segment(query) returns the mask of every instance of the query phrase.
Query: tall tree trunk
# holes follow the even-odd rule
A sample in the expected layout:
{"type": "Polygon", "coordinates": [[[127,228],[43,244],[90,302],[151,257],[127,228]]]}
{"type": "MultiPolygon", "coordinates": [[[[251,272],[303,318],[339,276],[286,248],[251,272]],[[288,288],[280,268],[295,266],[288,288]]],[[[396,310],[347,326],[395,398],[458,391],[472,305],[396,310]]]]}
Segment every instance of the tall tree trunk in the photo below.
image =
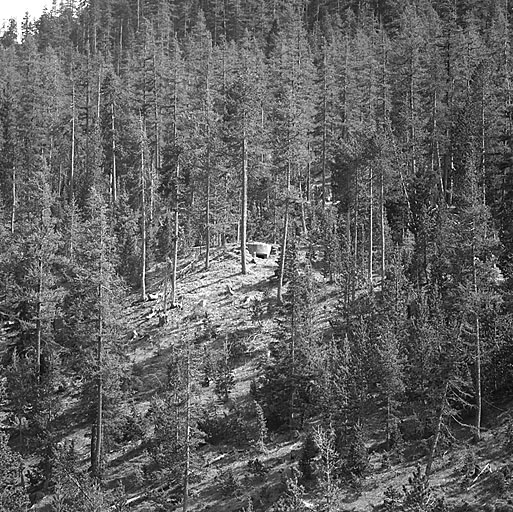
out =
{"type": "Polygon", "coordinates": [[[171,288],[171,303],[173,307],[176,305],[177,276],[178,256],[178,248],[179,226],[179,161],[176,164],[175,207],[174,223],[173,238],[173,244],[172,265],[171,288]]]}
{"type": "Polygon", "coordinates": [[[94,449],[92,450],[93,458],[91,462],[93,476],[97,479],[101,479],[101,457],[103,437],[103,366],[103,328],[104,316],[103,275],[104,241],[103,237],[104,233],[103,216],[100,231],[100,254],[99,269],[98,302],[99,307],[98,322],[97,345],[97,352],[96,357],[97,361],[97,378],[96,417],[94,433],[94,437],[91,441],[94,445],[94,449]]]}
{"type": "MultiPolygon", "coordinates": [[[[475,440],[479,442],[481,435],[482,405],[481,360],[481,347],[480,324],[479,313],[476,309],[474,313],[475,319],[475,344],[476,348],[475,371],[476,388],[475,393],[476,421],[475,419],[475,440]]],[[[474,241],[473,240],[471,254],[472,258],[473,280],[473,287],[476,300],[478,295],[477,274],[474,241]]],[[[473,231],[475,234],[475,221],[473,221],[473,231]]]]}
{"type": "Polygon", "coordinates": [[[17,177],[16,172],[16,168],[17,167],[13,166],[12,173],[12,189],[11,187],[12,194],[12,198],[11,221],[11,233],[14,234],[15,232],[16,213],[17,201],[17,192],[16,183],[17,177]]]}
{"type": "Polygon", "coordinates": [[[98,71],[97,92],[97,98],[96,119],[96,124],[98,128],[100,126],[101,104],[101,94],[102,72],[102,66],[101,64],[98,71]]]}
{"type": "Polygon", "coordinates": [[[382,290],[384,284],[386,268],[386,249],[385,230],[385,226],[384,187],[384,170],[382,165],[380,177],[380,224],[381,246],[381,266],[380,270],[381,276],[381,284],[382,290]]]}
{"type": "Polygon", "coordinates": [[[411,138],[410,145],[412,153],[411,159],[412,171],[412,176],[416,175],[417,164],[416,157],[417,148],[416,141],[415,116],[415,91],[414,68],[414,59],[412,54],[410,62],[410,89],[409,93],[410,122],[410,134],[411,138]]]}
{"type": "MultiPolygon", "coordinates": [[[[352,248],[351,225],[351,211],[348,205],[346,216],[346,223],[345,230],[346,242],[345,244],[347,256],[349,260],[351,254],[352,248]]],[[[350,293],[352,289],[352,282],[353,280],[351,275],[348,275],[345,284],[345,307],[347,312],[350,298],[350,293]]]]}
{"type": "Polygon", "coordinates": [[[86,77],[85,100],[85,168],[88,172],[91,167],[91,148],[90,150],[91,142],[90,117],[91,105],[91,89],[90,76],[91,72],[90,67],[90,57],[89,52],[87,52],[86,61],[86,71],[87,75],[86,77]]]}
{"type": "Polygon", "coordinates": [[[301,200],[301,220],[303,232],[305,238],[308,238],[308,229],[306,220],[305,201],[303,198],[303,194],[302,185],[300,181],[299,186],[299,193],[301,200]]]}
{"type": "Polygon", "coordinates": [[[445,384],[439,411],[438,418],[432,444],[428,458],[425,471],[426,478],[430,476],[432,470],[432,466],[440,437],[443,424],[443,420],[445,413],[447,396],[449,388],[449,379],[447,379],[445,384]]]}
{"type": "Polygon", "coordinates": [[[287,166],[287,194],[285,206],[284,222],[283,235],[282,239],[280,260],[279,275],[277,294],[277,300],[280,305],[283,301],[283,285],[285,269],[285,265],[287,245],[288,234],[289,226],[289,200],[288,193],[290,190],[290,183],[291,177],[290,160],[287,166]]]}
{"type": "Polygon", "coordinates": [[[205,270],[208,270],[210,261],[211,230],[210,229],[210,204],[211,184],[209,162],[210,158],[207,156],[207,165],[206,188],[206,194],[205,217],[205,242],[206,246],[205,255],[205,270]]]}
{"type": "MultiPolygon", "coordinates": [[[[172,267],[171,282],[171,302],[172,308],[176,306],[177,275],[178,257],[179,220],[179,209],[180,187],[179,181],[180,177],[180,155],[176,155],[175,170],[174,205],[175,208],[172,245],[172,254],[171,263],[172,267]]],[[[178,66],[175,66],[174,75],[173,104],[173,124],[172,126],[173,144],[176,150],[178,143],[178,83],[178,66]]],[[[177,54],[176,39],[175,41],[175,58],[177,54]]]]}
{"type": "Polygon", "coordinates": [[[40,382],[41,374],[42,331],[42,305],[43,283],[43,264],[42,245],[40,248],[40,254],[38,260],[38,279],[37,302],[37,309],[36,332],[37,339],[36,352],[36,374],[38,383],[40,382]]]}
{"type": "Polygon", "coordinates": [[[168,307],[168,293],[169,277],[169,273],[170,267],[168,258],[166,258],[165,273],[163,283],[163,314],[164,318],[166,318],[168,307]]]}
{"type": "Polygon", "coordinates": [[[74,202],[75,188],[75,128],[76,106],[75,103],[76,100],[75,95],[75,83],[73,78],[72,89],[72,117],[71,124],[72,122],[71,139],[70,176],[69,181],[69,201],[71,206],[70,227],[70,259],[73,260],[74,248],[74,242],[73,238],[74,232],[74,226],[75,206],[74,202]]]}
{"type": "Polygon", "coordinates": [[[112,203],[116,205],[117,199],[117,161],[116,150],[115,121],[115,117],[114,102],[112,102],[111,107],[111,121],[112,141],[111,145],[112,157],[111,182],[111,193],[112,203]]]}
{"type": "Polygon", "coordinates": [[[482,204],[486,206],[486,181],[487,183],[486,168],[487,163],[486,156],[486,133],[485,100],[485,96],[484,85],[483,83],[481,94],[481,163],[481,170],[482,192],[482,204]]]}
{"type": "Polygon", "coordinates": [[[160,118],[159,95],[159,89],[157,72],[156,67],[156,57],[154,52],[153,57],[153,69],[154,103],[155,129],[155,167],[158,173],[161,166],[161,133],[160,118]]]}
{"type": "Polygon", "coordinates": [[[247,145],[245,121],[244,122],[242,148],[242,188],[241,215],[240,236],[241,268],[242,274],[247,274],[246,250],[247,240],[246,242],[247,230],[247,208],[248,180],[247,157],[247,145]]]}
{"type": "Polygon", "coordinates": [[[289,201],[287,197],[286,202],[284,220],[284,224],[281,248],[279,277],[277,295],[277,300],[280,305],[283,301],[283,286],[285,267],[285,257],[287,248],[287,244],[289,224],[289,201]]]}
{"type": "MultiPolygon", "coordinates": [[[[206,176],[206,194],[205,217],[205,240],[206,244],[205,257],[205,270],[208,270],[210,262],[211,236],[210,218],[211,196],[211,136],[209,111],[210,107],[210,92],[209,71],[207,71],[206,92],[206,106],[205,111],[207,122],[207,133],[206,176]]],[[[209,70],[210,68],[210,55],[209,57],[209,70]]]]}
{"type": "Polygon", "coordinates": [[[121,64],[123,53],[123,20],[120,20],[119,36],[118,45],[117,66],[117,71],[118,77],[121,73],[121,64]]]}
{"type": "Polygon", "coordinates": [[[190,343],[187,342],[186,373],[186,419],[185,432],[186,436],[185,443],[186,450],[185,457],[185,463],[183,479],[183,503],[182,512],[188,512],[189,479],[190,469],[191,435],[191,383],[190,366],[191,362],[190,343]]]}
{"type": "Polygon", "coordinates": [[[291,388],[289,405],[290,409],[289,416],[289,428],[291,432],[293,430],[295,425],[294,420],[295,398],[296,394],[296,384],[295,386],[296,378],[295,372],[296,338],[296,310],[294,302],[292,305],[291,324],[290,359],[290,376],[291,388]]]}
{"type": "Polygon", "coordinates": [[[323,100],[322,121],[323,125],[322,130],[322,205],[324,209],[326,206],[326,163],[327,155],[326,151],[327,139],[327,78],[327,58],[326,41],[324,41],[325,45],[323,57],[323,69],[324,73],[323,80],[323,100]]]}
{"type": "Polygon", "coordinates": [[[369,249],[368,272],[368,278],[369,286],[372,293],[373,287],[373,169],[372,164],[369,169],[370,176],[369,183],[369,249]]]}
{"type": "Polygon", "coordinates": [[[310,203],[312,199],[311,188],[312,190],[311,175],[311,162],[310,158],[311,156],[311,152],[310,141],[308,141],[307,148],[308,157],[307,164],[306,188],[306,199],[308,203],[310,203]]]}
{"type": "Polygon", "coordinates": [[[354,303],[356,296],[356,284],[358,272],[358,258],[359,238],[358,234],[359,214],[359,189],[358,168],[356,168],[355,171],[354,183],[355,187],[355,193],[354,216],[354,226],[353,249],[353,264],[352,269],[353,273],[352,278],[352,300],[354,303]]]}
{"type": "Polygon", "coordinates": [[[146,260],[147,238],[146,200],[146,189],[145,166],[145,157],[144,153],[145,147],[145,137],[143,120],[141,116],[141,173],[140,177],[141,181],[141,205],[142,213],[141,226],[142,236],[141,259],[141,289],[143,302],[146,299],[146,260]]]}

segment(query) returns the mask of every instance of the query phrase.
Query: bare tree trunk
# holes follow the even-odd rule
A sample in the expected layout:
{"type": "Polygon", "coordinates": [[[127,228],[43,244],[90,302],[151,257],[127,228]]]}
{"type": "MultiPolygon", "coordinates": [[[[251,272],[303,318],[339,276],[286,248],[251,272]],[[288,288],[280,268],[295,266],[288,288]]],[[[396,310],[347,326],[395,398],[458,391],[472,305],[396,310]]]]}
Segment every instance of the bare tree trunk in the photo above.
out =
{"type": "Polygon", "coordinates": [[[156,62],[156,57],[154,52],[153,57],[153,65],[154,99],[155,132],[155,167],[159,173],[161,165],[161,132],[160,119],[159,96],[159,86],[157,77],[156,62]]]}
{"type": "MultiPolygon", "coordinates": [[[[174,199],[175,213],[174,218],[172,258],[171,262],[172,266],[171,285],[171,304],[174,308],[176,304],[178,253],[179,223],[179,206],[180,190],[179,186],[180,170],[180,155],[177,155],[176,159],[175,178],[175,185],[174,189],[175,195],[174,199]]],[[[177,128],[178,106],[178,94],[177,89],[178,85],[178,66],[175,66],[174,75],[173,106],[173,143],[176,148],[177,142],[177,137],[178,133],[177,128]]],[[[176,54],[176,44],[175,42],[175,56],[176,54]]]]}
{"type": "Polygon", "coordinates": [[[101,91],[102,71],[102,67],[101,64],[98,72],[97,93],[97,100],[96,119],[96,123],[98,127],[100,123],[101,105],[101,91]]]}
{"type": "MultiPolygon", "coordinates": [[[[282,304],[283,300],[283,285],[285,268],[285,264],[287,245],[288,234],[289,224],[289,198],[287,193],[287,196],[285,205],[284,224],[282,242],[281,247],[279,279],[278,283],[277,298],[278,303],[282,304]]],[[[287,192],[291,191],[290,190],[290,183],[291,177],[290,160],[287,167],[287,192]]]]}
{"type": "MultiPolygon", "coordinates": [[[[228,218],[229,208],[229,203],[228,182],[228,178],[229,177],[225,176],[223,185],[224,205],[223,204],[224,218],[226,219],[228,218]]],[[[226,247],[227,241],[227,223],[224,221],[222,224],[221,241],[223,246],[226,247]]]]}
{"type": "MultiPolygon", "coordinates": [[[[475,402],[476,412],[475,435],[474,435],[476,442],[480,440],[481,434],[482,408],[481,370],[481,347],[480,324],[479,313],[476,309],[474,313],[475,317],[475,335],[476,351],[475,370],[476,374],[475,379],[476,379],[475,402]]],[[[475,252],[474,242],[473,240],[471,254],[472,258],[473,276],[473,286],[476,297],[478,293],[477,278],[477,274],[475,252]]],[[[473,230],[475,233],[475,222],[474,220],[473,230]]]]}
{"type": "MultiPolygon", "coordinates": [[[[485,106],[485,102],[484,87],[483,85],[481,95],[481,174],[482,178],[486,177],[486,167],[487,163],[486,156],[486,129],[485,106]]],[[[486,206],[486,180],[487,179],[482,179],[482,204],[486,206]]]]}
{"type": "Polygon", "coordinates": [[[354,181],[355,185],[355,193],[354,216],[354,226],[353,249],[353,259],[352,292],[352,300],[354,303],[356,296],[356,284],[358,272],[358,248],[359,238],[358,234],[359,212],[358,213],[359,205],[359,191],[358,168],[355,171],[355,177],[354,181]]]}
{"type": "Polygon", "coordinates": [[[72,89],[72,120],[71,147],[69,189],[69,201],[71,206],[70,227],[70,259],[73,259],[74,249],[74,225],[75,207],[74,203],[75,189],[75,125],[76,110],[75,85],[73,78],[72,89]]]}
{"type": "Polygon", "coordinates": [[[189,481],[190,465],[191,435],[191,398],[190,365],[191,363],[190,358],[190,343],[187,342],[186,374],[186,432],[185,447],[186,445],[185,463],[183,479],[183,503],[182,512],[187,512],[188,508],[189,481]]]}
{"type": "MultiPolygon", "coordinates": [[[[345,228],[346,234],[345,232],[346,238],[346,249],[348,258],[350,257],[352,249],[351,224],[351,212],[349,206],[348,206],[346,214],[346,224],[345,228]]],[[[352,287],[352,276],[348,275],[346,280],[345,287],[345,304],[346,312],[349,305],[350,294],[352,287]]]]}
{"type": "Polygon", "coordinates": [[[301,199],[301,219],[303,231],[303,233],[306,239],[308,236],[308,230],[306,220],[305,202],[303,198],[303,193],[301,183],[299,183],[299,191],[301,199]]]}
{"type": "Polygon", "coordinates": [[[146,300],[146,260],[147,238],[146,201],[146,188],[145,169],[144,146],[145,137],[143,120],[141,115],[141,173],[140,177],[141,181],[141,203],[142,215],[141,224],[142,236],[141,259],[141,285],[142,301],[146,300]]]}
{"type": "Polygon", "coordinates": [[[112,157],[111,184],[111,195],[113,204],[117,203],[117,166],[116,147],[115,124],[115,117],[114,104],[112,101],[111,108],[111,119],[112,141],[111,145],[112,157]]]}
{"type": "Polygon", "coordinates": [[[36,374],[38,383],[40,382],[41,374],[42,331],[42,305],[43,283],[43,262],[42,247],[40,247],[40,252],[38,264],[38,279],[37,302],[37,312],[36,329],[37,335],[36,358],[36,374]]]}
{"type": "Polygon", "coordinates": [[[277,295],[277,300],[280,305],[283,301],[283,286],[285,266],[285,256],[287,248],[287,244],[289,223],[289,201],[287,197],[285,208],[285,214],[283,234],[282,241],[282,248],[280,258],[280,266],[278,286],[277,295]]]}
{"type": "Polygon", "coordinates": [[[179,226],[179,202],[178,204],[179,196],[179,162],[177,162],[176,167],[175,206],[174,226],[173,239],[172,269],[171,284],[171,303],[173,307],[176,305],[177,273],[178,259],[178,248],[179,226]]]}
{"type": "Polygon", "coordinates": [[[437,423],[432,445],[429,453],[425,471],[426,478],[430,476],[432,470],[432,466],[437,447],[440,437],[443,424],[443,420],[445,413],[447,396],[449,387],[449,381],[448,378],[445,384],[439,411],[437,423]]]}
{"type": "Polygon", "coordinates": [[[381,284],[382,290],[384,283],[385,279],[386,265],[386,249],[385,230],[385,226],[384,187],[384,171],[382,167],[380,177],[380,224],[381,246],[381,284]]]}
{"type": "Polygon", "coordinates": [[[410,93],[409,104],[410,110],[410,121],[411,125],[410,130],[411,140],[412,158],[411,162],[412,166],[412,175],[415,176],[417,167],[416,154],[417,147],[416,146],[415,114],[415,89],[414,72],[413,55],[410,64],[410,93]]]}
{"type": "Polygon", "coordinates": [[[370,174],[369,185],[369,249],[368,272],[368,279],[369,285],[371,292],[373,289],[373,169],[372,164],[369,169],[370,174]]]}
{"type": "MultiPolygon", "coordinates": [[[[210,214],[211,205],[211,136],[209,112],[210,104],[210,92],[209,71],[207,71],[206,96],[205,116],[207,120],[207,145],[206,152],[207,150],[206,159],[206,196],[205,219],[205,240],[206,244],[205,257],[205,270],[208,270],[210,262],[211,236],[211,228],[210,224],[211,218],[211,212],[210,214]]],[[[210,68],[210,55],[209,57],[209,70],[210,68]]]]}
{"type": "Polygon", "coordinates": [[[274,178],[274,188],[273,193],[274,191],[273,212],[273,243],[277,243],[278,235],[278,220],[277,201],[277,197],[278,181],[276,175],[274,178]]]}
{"type": "Polygon", "coordinates": [[[242,145],[242,194],[241,215],[240,236],[241,268],[242,274],[247,274],[246,250],[247,240],[246,242],[247,230],[247,207],[248,181],[247,158],[247,152],[246,127],[244,126],[243,140],[242,145]]]}
{"type": "Polygon", "coordinates": [[[211,186],[210,173],[209,162],[210,158],[208,156],[207,161],[207,165],[206,188],[206,196],[205,219],[205,242],[206,246],[205,255],[205,270],[208,270],[210,262],[211,237],[210,222],[210,200],[211,186]]]}
{"type": "Polygon", "coordinates": [[[166,258],[165,271],[163,285],[163,312],[164,318],[166,318],[168,307],[168,295],[169,273],[169,267],[170,267],[168,258],[167,260],[166,258]]]}
{"type": "MultiPolygon", "coordinates": [[[[98,295],[99,307],[97,345],[97,355],[96,353],[98,371],[97,382],[97,399],[96,422],[94,432],[94,441],[92,453],[93,457],[91,463],[93,476],[99,480],[101,477],[101,457],[103,437],[103,378],[102,374],[103,370],[102,366],[103,344],[103,327],[104,317],[103,307],[104,303],[103,290],[103,280],[104,236],[103,216],[102,216],[100,231],[100,250],[99,273],[98,295]]],[[[90,441],[93,443],[93,439],[90,441]]]]}
{"type": "Polygon", "coordinates": [[[306,199],[308,203],[310,203],[312,199],[311,194],[311,187],[312,189],[311,180],[311,167],[310,154],[311,152],[310,143],[309,141],[307,146],[308,154],[307,168],[306,187],[306,199]]]}
{"type": "Polygon", "coordinates": [[[325,47],[323,58],[324,67],[323,86],[323,111],[322,115],[323,117],[322,121],[323,125],[322,132],[322,205],[324,209],[326,206],[326,161],[327,157],[326,153],[327,137],[327,117],[326,113],[327,107],[327,60],[326,49],[325,47]]]}
{"type": "Polygon", "coordinates": [[[12,198],[11,221],[11,233],[14,234],[15,230],[16,213],[17,201],[17,192],[16,183],[17,177],[16,172],[16,168],[17,167],[13,166],[12,173],[12,198]]]}
{"type": "Polygon", "coordinates": [[[149,205],[149,225],[151,226],[154,220],[155,200],[155,178],[156,174],[155,166],[155,162],[151,159],[149,170],[150,170],[149,181],[149,200],[150,198],[149,205]]]}
{"type": "Polygon", "coordinates": [[[119,39],[118,59],[117,60],[117,73],[119,77],[121,69],[121,63],[123,52],[123,22],[124,21],[120,20],[119,39]]]}
{"type": "Polygon", "coordinates": [[[291,325],[290,358],[290,375],[291,389],[289,407],[290,407],[289,420],[289,428],[291,432],[294,428],[294,419],[295,397],[296,393],[295,376],[295,366],[296,344],[296,334],[295,323],[296,325],[295,309],[292,305],[291,325]]]}

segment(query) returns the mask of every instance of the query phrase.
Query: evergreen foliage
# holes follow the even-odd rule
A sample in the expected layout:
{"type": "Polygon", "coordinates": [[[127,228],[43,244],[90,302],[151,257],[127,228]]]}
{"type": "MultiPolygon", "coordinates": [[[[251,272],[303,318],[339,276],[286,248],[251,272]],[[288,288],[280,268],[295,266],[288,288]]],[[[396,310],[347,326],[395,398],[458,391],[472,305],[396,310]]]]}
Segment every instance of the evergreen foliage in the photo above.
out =
{"type": "Polygon", "coordinates": [[[23,470],[23,465],[21,456],[11,450],[7,443],[7,438],[3,432],[0,436],[0,505],[1,509],[11,512],[21,512],[25,510],[29,503],[28,496],[21,482],[21,473],[23,470]]]}
{"type": "MultiPolygon", "coordinates": [[[[471,427],[475,441],[480,442],[487,409],[513,390],[512,309],[513,259],[513,138],[511,13],[506,1],[256,1],[70,0],[45,11],[35,22],[8,20],[0,32],[0,420],[10,439],[0,434],[0,510],[24,510],[28,505],[20,464],[27,464],[32,491],[54,494],[53,510],[124,509],[123,493],[103,489],[109,450],[144,441],[151,460],[147,476],[176,487],[155,491],[155,505],[169,508],[168,497],[188,508],[189,476],[194,474],[196,449],[201,442],[229,442],[265,453],[273,430],[304,438],[299,468],[305,485],[323,488],[322,510],[335,510],[339,486],[359,481],[370,472],[367,434],[370,410],[379,415],[386,464],[400,463],[406,453],[427,453],[426,471],[416,470],[403,492],[386,491],[385,510],[445,510],[448,504],[430,498],[429,479],[434,459],[451,440],[455,424],[471,427]],[[138,290],[145,305],[148,284],[163,270],[163,302],[161,333],[169,327],[167,306],[178,307],[179,280],[196,266],[185,261],[201,256],[208,271],[215,246],[239,245],[242,275],[261,262],[245,261],[247,239],[274,244],[278,263],[273,281],[251,302],[253,326],[270,347],[251,380],[249,404],[236,382],[253,340],[237,333],[219,337],[215,311],[204,314],[193,340],[173,341],[166,382],[153,394],[147,416],[127,406],[132,387],[123,317],[128,291],[138,290]],[[76,422],[90,430],[87,461],[71,447],[57,449],[71,403],[77,408],[76,422]],[[211,405],[203,412],[196,401],[197,360],[192,344],[204,346],[202,387],[211,405]]],[[[306,490],[292,477],[274,510],[303,510],[306,490]]],[[[243,310],[237,291],[228,286],[228,305],[243,310]]],[[[227,487],[237,488],[235,475],[227,474],[227,487]]],[[[503,446],[511,452],[510,425],[503,446]]]]}

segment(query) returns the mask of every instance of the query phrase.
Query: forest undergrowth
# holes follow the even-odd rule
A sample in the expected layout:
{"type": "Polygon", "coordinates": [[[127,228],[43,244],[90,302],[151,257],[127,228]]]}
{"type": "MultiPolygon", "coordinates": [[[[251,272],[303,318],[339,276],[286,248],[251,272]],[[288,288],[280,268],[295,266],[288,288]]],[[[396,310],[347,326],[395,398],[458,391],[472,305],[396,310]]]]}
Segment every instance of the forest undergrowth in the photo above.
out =
{"type": "MultiPolygon", "coordinates": [[[[107,489],[123,489],[125,507],[134,511],[181,510],[181,485],[172,484],[155,471],[154,444],[159,425],[153,422],[156,398],[168,389],[169,368],[177,351],[185,344],[193,346],[195,405],[202,415],[198,420],[203,429],[197,442],[191,474],[189,511],[291,510],[326,510],[327,493],[323,474],[327,461],[319,447],[329,450],[320,438],[322,418],[314,415],[301,431],[280,427],[270,431],[255,409],[255,386],[271,356],[269,348],[280,331],[284,316],[275,298],[275,272],[279,262],[275,254],[269,260],[254,258],[246,275],[238,273],[240,252],[234,245],[214,250],[211,269],[189,264],[200,260],[197,254],[188,259],[189,270],[180,283],[180,307],[172,309],[165,325],[159,325],[164,275],[161,265],[155,265],[148,273],[149,300],[142,302],[138,295],[128,295],[121,319],[128,339],[126,356],[129,360],[130,391],[119,406],[119,422],[105,458],[103,486],[107,489]],[[221,376],[211,372],[205,360],[206,354],[221,354],[230,349],[228,394],[220,384],[221,376]]],[[[486,407],[484,434],[478,444],[473,441],[471,428],[453,424],[446,444],[436,454],[428,484],[423,478],[431,439],[415,439],[417,425],[413,418],[407,418],[401,428],[405,439],[398,450],[387,450],[386,429],[386,403],[375,389],[367,398],[361,412],[361,435],[365,464],[364,474],[340,479],[332,490],[329,507],[340,511],[401,510],[406,498],[419,501],[418,506],[438,506],[437,510],[508,510],[511,469],[513,465],[513,431],[509,409],[513,405],[505,398],[486,407]]],[[[87,471],[90,431],[80,425],[75,394],[68,394],[63,402],[62,423],[58,441],[59,446],[72,446],[82,472],[87,471]],[[64,428],[65,423],[76,425],[73,429],[64,428]]],[[[327,339],[334,333],[330,321],[337,310],[337,285],[326,281],[320,272],[313,270],[321,292],[316,298],[316,324],[327,339]]],[[[53,510],[55,496],[50,495],[34,506],[34,510],[53,510]]],[[[380,294],[379,283],[373,292],[380,294]]]]}

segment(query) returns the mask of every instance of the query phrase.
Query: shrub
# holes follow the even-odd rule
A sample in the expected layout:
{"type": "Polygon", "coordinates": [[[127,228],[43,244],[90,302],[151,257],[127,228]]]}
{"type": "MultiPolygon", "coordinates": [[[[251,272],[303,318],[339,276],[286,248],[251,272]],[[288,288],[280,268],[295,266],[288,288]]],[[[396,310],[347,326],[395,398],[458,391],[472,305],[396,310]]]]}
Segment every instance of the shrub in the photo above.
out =
{"type": "Polygon", "coordinates": [[[257,458],[253,459],[248,462],[248,468],[251,473],[256,476],[261,477],[265,476],[265,475],[268,471],[265,467],[263,463],[257,458]]]}
{"type": "Polygon", "coordinates": [[[198,427],[206,436],[206,440],[209,444],[216,445],[228,441],[238,447],[247,446],[252,438],[251,425],[250,420],[251,414],[247,409],[243,408],[234,409],[228,414],[224,413],[220,416],[214,403],[204,409],[203,414],[198,423],[198,427]]]}
{"type": "Polygon", "coordinates": [[[264,452],[266,448],[265,444],[267,439],[268,433],[267,424],[265,416],[262,408],[259,403],[255,399],[254,404],[256,419],[256,433],[254,441],[255,447],[259,452],[264,452]]]}
{"type": "Polygon", "coordinates": [[[424,512],[428,510],[428,504],[430,500],[430,493],[429,484],[427,476],[423,473],[418,465],[408,480],[408,484],[403,487],[404,494],[403,507],[405,511],[418,512],[424,512]]]}
{"type": "Polygon", "coordinates": [[[218,475],[218,479],[220,487],[224,495],[233,496],[237,496],[241,493],[242,487],[240,482],[238,478],[234,475],[233,471],[230,467],[228,470],[224,471],[218,475]]]}
{"type": "Polygon", "coordinates": [[[392,486],[389,486],[384,492],[384,497],[385,495],[384,502],[382,508],[383,512],[395,512],[399,511],[401,506],[402,500],[402,494],[399,490],[392,486]]]}
{"type": "Polygon", "coordinates": [[[108,424],[106,430],[106,442],[108,448],[113,447],[112,445],[125,445],[132,441],[137,441],[144,438],[146,430],[145,422],[141,414],[132,406],[129,412],[112,419],[108,424]]]}

